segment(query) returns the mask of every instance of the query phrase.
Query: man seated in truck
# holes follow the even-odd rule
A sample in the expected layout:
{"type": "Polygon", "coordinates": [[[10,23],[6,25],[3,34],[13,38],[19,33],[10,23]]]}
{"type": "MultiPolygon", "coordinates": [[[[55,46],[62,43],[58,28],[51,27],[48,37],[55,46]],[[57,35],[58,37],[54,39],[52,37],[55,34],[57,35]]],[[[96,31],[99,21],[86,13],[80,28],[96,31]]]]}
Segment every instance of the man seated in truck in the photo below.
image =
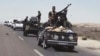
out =
{"type": "Polygon", "coordinates": [[[71,24],[68,20],[66,14],[67,16],[67,13],[68,9],[67,11],[68,7],[72,4],[68,4],[64,9],[58,12],[55,11],[56,9],[55,5],[54,7],[53,5],[52,10],[53,11],[49,12],[48,18],[49,17],[48,23],[49,21],[50,26],[58,26],[56,27],[62,26],[67,28],[71,28],[72,25],[71,24]]]}

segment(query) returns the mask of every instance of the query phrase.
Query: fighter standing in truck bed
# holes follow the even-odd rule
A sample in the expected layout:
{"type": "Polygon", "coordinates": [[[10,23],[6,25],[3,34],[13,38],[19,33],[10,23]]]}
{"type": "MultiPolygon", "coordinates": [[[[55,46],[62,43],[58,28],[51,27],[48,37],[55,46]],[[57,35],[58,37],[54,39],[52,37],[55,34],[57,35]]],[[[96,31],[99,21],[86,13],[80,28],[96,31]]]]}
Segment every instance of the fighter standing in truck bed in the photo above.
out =
{"type": "Polygon", "coordinates": [[[26,16],[25,20],[23,22],[23,30],[25,30],[26,24],[28,20],[28,16],[26,16]]]}
{"type": "Polygon", "coordinates": [[[38,11],[38,16],[37,14],[38,20],[39,24],[40,23],[41,17],[41,13],[42,12],[38,11]]]}
{"type": "Polygon", "coordinates": [[[57,12],[55,11],[56,9],[55,5],[54,7],[53,5],[52,9],[51,13],[50,11],[48,15],[49,19],[48,21],[50,24],[50,26],[54,26],[57,20],[57,12]]]}

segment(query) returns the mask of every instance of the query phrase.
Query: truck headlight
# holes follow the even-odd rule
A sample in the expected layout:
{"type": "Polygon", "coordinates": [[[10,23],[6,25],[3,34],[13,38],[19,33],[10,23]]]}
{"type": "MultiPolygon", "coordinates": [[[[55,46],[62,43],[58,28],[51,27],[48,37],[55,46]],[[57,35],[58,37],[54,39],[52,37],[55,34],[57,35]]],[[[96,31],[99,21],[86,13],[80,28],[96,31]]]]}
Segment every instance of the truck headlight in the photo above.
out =
{"type": "Polygon", "coordinates": [[[64,35],[63,37],[62,35],[62,39],[65,39],[64,35]]]}
{"type": "Polygon", "coordinates": [[[56,40],[60,37],[58,35],[54,35],[54,39],[56,40]]]}
{"type": "Polygon", "coordinates": [[[73,40],[73,36],[71,34],[69,37],[70,40],[73,40]]]}

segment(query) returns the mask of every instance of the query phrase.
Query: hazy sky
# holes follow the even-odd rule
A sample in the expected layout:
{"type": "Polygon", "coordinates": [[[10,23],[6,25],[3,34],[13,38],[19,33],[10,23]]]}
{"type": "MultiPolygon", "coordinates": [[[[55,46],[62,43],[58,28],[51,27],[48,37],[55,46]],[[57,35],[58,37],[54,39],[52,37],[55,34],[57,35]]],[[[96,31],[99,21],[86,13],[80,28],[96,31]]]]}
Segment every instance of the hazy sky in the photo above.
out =
{"type": "Polygon", "coordinates": [[[68,9],[68,20],[73,23],[100,23],[100,0],[0,0],[0,21],[10,20],[11,19],[18,18],[23,19],[27,16],[32,17],[30,16],[35,16],[37,15],[37,11],[40,10],[42,14],[42,22],[44,22],[48,20],[48,12],[51,11],[52,6],[56,5],[54,6],[56,6],[56,10],[59,11],[65,7],[66,6],[68,5],[66,4],[72,3],[72,4],[68,9]]]}

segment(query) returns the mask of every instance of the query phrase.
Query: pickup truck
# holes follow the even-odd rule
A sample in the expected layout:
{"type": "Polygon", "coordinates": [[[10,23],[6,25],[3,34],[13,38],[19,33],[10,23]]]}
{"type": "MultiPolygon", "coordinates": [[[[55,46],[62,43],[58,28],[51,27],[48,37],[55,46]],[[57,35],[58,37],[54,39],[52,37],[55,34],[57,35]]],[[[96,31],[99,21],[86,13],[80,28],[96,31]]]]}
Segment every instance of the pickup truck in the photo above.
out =
{"type": "Polygon", "coordinates": [[[27,36],[29,34],[36,34],[34,35],[38,36],[39,24],[37,19],[39,18],[35,17],[31,17],[30,20],[25,23],[23,29],[24,27],[23,34],[25,36],[27,36]]]}
{"type": "Polygon", "coordinates": [[[77,33],[76,33],[69,29],[65,30],[67,29],[63,29],[60,31],[58,31],[62,28],[56,28],[55,30],[53,29],[48,28],[43,30],[42,29],[39,33],[38,40],[38,45],[44,47],[42,48],[47,49],[49,47],[58,47],[56,46],[68,47],[69,50],[73,50],[74,48],[77,44],[77,33]]]}

